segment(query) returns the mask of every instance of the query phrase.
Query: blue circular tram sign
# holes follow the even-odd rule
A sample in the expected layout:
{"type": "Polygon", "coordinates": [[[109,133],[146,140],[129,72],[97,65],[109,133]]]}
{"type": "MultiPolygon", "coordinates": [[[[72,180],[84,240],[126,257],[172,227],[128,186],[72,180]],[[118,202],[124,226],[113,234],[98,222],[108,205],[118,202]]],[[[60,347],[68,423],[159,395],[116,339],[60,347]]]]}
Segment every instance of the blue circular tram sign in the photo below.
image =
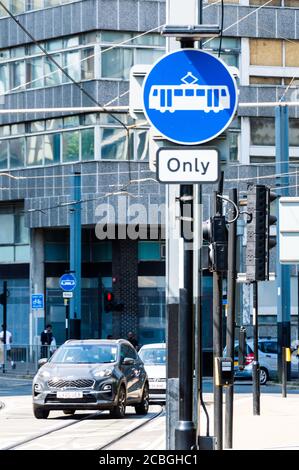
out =
{"type": "Polygon", "coordinates": [[[76,286],[77,282],[76,283],[76,278],[73,274],[69,273],[70,274],[66,274],[62,275],[59,281],[60,288],[65,291],[68,292],[70,292],[74,290],[76,286]]]}
{"type": "Polygon", "coordinates": [[[165,55],[155,63],[145,79],[143,87],[143,98],[145,115],[149,121],[167,140],[186,145],[194,145],[203,143],[213,139],[223,132],[228,126],[234,117],[237,106],[237,92],[236,83],[227,66],[220,60],[209,53],[195,49],[183,49],[165,55]]]}

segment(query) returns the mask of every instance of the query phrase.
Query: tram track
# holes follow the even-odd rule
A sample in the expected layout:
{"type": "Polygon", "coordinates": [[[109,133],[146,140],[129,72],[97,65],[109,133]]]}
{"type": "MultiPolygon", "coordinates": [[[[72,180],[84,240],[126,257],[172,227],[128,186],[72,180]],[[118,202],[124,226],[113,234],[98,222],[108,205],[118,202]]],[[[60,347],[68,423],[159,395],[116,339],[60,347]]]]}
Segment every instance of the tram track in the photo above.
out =
{"type": "Polygon", "coordinates": [[[103,413],[103,411],[98,411],[98,412],[87,415],[80,419],[73,420],[57,427],[53,429],[50,429],[42,433],[39,433],[29,437],[29,438],[23,440],[13,444],[6,447],[1,448],[0,450],[14,450],[22,446],[42,438],[49,435],[70,427],[80,423],[84,421],[95,417],[103,413]]]}
{"type": "MultiPolygon", "coordinates": [[[[96,412],[83,417],[83,418],[70,421],[68,419],[68,422],[46,431],[29,436],[29,437],[9,445],[1,448],[1,450],[16,450],[21,449],[28,444],[38,443],[40,446],[44,439],[45,439],[49,436],[56,438],[66,429],[80,424],[85,421],[91,421],[95,418],[104,413],[102,410],[96,412]]],[[[162,416],[165,411],[161,405],[161,409],[153,414],[147,419],[140,422],[135,426],[131,429],[120,432],[117,436],[112,438],[109,442],[105,442],[100,446],[92,447],[92,450],[103,450],[107,449],[112,445],[120,441],[161,416],[162,416]]],[[[66,437],[65,433],[62,437],[66,437]]],[[[47,443],[45,443],[45,447],[47,447],[47,443]]],[[[123,422],[124,420],[120,420],[123,422]]]]}
{"type": "Polygon", "coordinates": [[[139,424],[132,429],[125,432],[125,433],[121,434],[107,443],[100,447],[98,447],[94,450],[108,450],[110,446],[111,446],[127,437],[135,432],[141,428],[145,427],[147,425],[158,418],[162,416],[165,412],[165,407],[161,405],[161,410],[155,414],[145,421],[139,424]]]}

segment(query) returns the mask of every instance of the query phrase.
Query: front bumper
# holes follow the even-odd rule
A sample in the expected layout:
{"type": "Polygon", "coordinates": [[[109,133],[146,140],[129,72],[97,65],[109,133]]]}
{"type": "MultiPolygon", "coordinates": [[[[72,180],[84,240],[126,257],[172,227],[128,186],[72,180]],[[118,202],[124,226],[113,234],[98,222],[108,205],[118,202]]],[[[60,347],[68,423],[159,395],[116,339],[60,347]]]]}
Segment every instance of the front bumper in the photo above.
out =
{"type": "Polygon", "coordinates": [[[74,388],[69,388],[64,390],[51,388],[45,388],[40,391],[33,391],[33,405],[36,407],[40,407],[47,410],[64,410],[68,409],[83,410],[93,409],[97,410],[101,409],[108,410],[112,409],[117,403],[117,385],[116,381],[105,381],[105,384],[100,384],[100,388],[104,385],[111,385],[111,391],[106,391],[99,389],[91,388],[82,389],[74,388]],[[79,398],[58,398],[56,393],[61,391],[70,392],[82,392],[83,396],[79,398]]]}
{"type": "Polygon", "coordinates": [[[149,382],[149,398],[150,402],[165,402],[166,400],[166,383],[167,382],[163,381],[160,382],[156,380],[154,381],[150,379],[149,382]]]}

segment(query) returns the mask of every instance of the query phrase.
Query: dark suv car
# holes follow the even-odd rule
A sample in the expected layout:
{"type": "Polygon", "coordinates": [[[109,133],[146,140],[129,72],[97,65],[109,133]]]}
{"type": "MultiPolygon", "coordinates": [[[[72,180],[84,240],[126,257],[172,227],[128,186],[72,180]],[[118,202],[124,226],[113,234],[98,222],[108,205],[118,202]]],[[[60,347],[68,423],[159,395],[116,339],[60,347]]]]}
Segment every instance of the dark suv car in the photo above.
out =
{"type": "Polygon", "coordinates": [[[149,406],[149,389],[147,375],[143,364],[136,351],[128,341],[124,340],[69,340],[62,345],[49,360],[44,359],[39,362],[44,364],[39,370],[33,381],[33,411],[36,418],[40,419],[48,417],[50,410],[61,410],[66,414],[74,414],[77,409],[97,409],[110,410],[111,417],[120,418],[124,417],[127,404],[135,406],[136,414],[147,414],[149,406]]]}

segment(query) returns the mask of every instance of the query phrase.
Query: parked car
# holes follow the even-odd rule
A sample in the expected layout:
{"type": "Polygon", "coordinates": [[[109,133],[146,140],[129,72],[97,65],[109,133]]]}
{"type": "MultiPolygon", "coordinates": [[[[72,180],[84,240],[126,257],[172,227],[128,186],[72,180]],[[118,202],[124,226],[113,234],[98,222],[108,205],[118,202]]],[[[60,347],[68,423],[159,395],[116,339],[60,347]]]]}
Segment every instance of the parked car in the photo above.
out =
{"type": "MultiPolygon", "coordinates": [[[[274,379],[277,375],[277,371],[278,345],[276,339],[267,338],[267,339],[262,338],[258,340],[260,374],[260,384],[265,385],[269,379],[274,379]]],[[[253,339],[248,339],[246,343],[246,349],[245,366],[243,370],[240,370],[238,364],[238,341],[235,342],[234,357],[234,371],[236,379],[252,379],[252,363],[254,360],[254,350],[253,339]]],[[[224,350],[224,357],[226,354],[226,347],[224,350]]]]}
{"type": "Polygon", "coordinates": [[[139,350],[139,355],[144,364],[147,374],[149,378],[149,395],[150,401],[165,402],[166,398],[166,343],[158,343],[145,345],[139,350]]]}
{"type": "Polygon", "coordinates": [[[149,405],[149,391],[148,378],[143,364],[136,351],[127,340],[70,340],[61,345],[49,360],[43,359],[39,361],[42,365],[33,381],[33,408],[34,416],[38,419],[47,418],[51,410],[60,410],[67,414],[74,414],[77,409],[84,409],[109,410],[112,417],[121,418],[125,415],[126,405],[133,405],[137,414],[145,415],[148,411],[149,405]]]}

